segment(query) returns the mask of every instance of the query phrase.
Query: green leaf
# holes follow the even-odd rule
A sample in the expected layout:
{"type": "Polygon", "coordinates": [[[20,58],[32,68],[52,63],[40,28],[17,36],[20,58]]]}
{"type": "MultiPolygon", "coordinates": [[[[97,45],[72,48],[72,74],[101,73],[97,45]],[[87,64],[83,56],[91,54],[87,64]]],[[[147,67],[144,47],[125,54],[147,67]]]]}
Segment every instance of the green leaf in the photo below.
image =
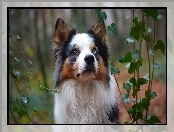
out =
{"type": "Polygon", "coordinates": [[[18,107],[14,107],[12,110],[12,111],[17,112],[19,108],[18,107]]]}
{"type": "Polygon", "coordinates": [[[149,124],[152,124],[161,123],[161,122],[157,116],[153,114],[150,115],[144,118],[145,122],[149,124]]]}
{"type": "Polygon", "coordinates": [[[147,80],[143,78],[139,78],[137,81],[137,87],[140,88],[140,85],[147,84],[147,80]]]}
{"type": "Polygon", "coordinates": [[[143,10],[148,18],[150,16],[156,19],[158,16],[157,9],[142,9],[142,12],[143,10]]]}
{"type": "Polygon", "coordinates": [[[132,27],[130,32],[130,36],[134,37],[137,41],[139,41],[140,35],[139,31],[134,27],[132,27]]]}
{"type": "Polygon", "coordinates": [[[128,73],[131,74],[135,71],[136,64],[133,62],[132,63],[131,61],[130,66],[128,70],[128,73]]]}
{"type": "Polygon", "coordinates": [[[143,120],[143,113],[141,112],[137,112],[137,115],[136,120],[140,119],[143,120]]]}
{"type": "Polygon", "coordinates": [[[16,36],[18,40],[19,41],[23,40],[17,35],[16,36]]]}
{"type": "Polygon", "coordinates": [[[107,16],[105,12],[101,12],[101,9],[97,9],[95,10],[98,15],[99,22],[103,21],[105,19],[106,21],[107,16]]]}
{"type": "Polygon", "coordinates": [[[150,94],[151,92],[150,88],[149,90],[145,90],[145,97],[150,100],[151,100],[151,95],[150,94]]]}
{"type": "Polygon", "coordinates": [[[111,74],[119,74],[120,72],[118,68],[114,68],[114,64],[112,63],[108,65],[110,66],[109,67],[111,71],[111,74]]]}
{"type": "Polygon", "coordinates": [[[148,82],[149,78],[149,73],[148,73],[144,76],[144,80],[145,78],[148,82]]]}
{"type": "Polygon", "coordinates": [[[21,108],[19,108],[19,110],[17,112],[20,118],[26,114],[24,110],[21,108]]]}
{"type": "Polygon", "coordinates": [[[147,33],[147,34],[152,32],[152,30],[150,26],[149,26],[146,33],[147,33]]]}
{"type": "Polygon", "coordinates": [[[120,63],[123,63],[123,57],[119,54],[116,58],[120,63]]]}
{"type": "Polygon", "coordinates": [[[29,83],[27,83],[27,86],[30,90],[31,92],[31,87],[29,83]]]}
{"type": "Polygon", "coordinates": [[[155,51],[160,50],[165,56],[165,45],[162,40],[158,40],[153,46],[153,48],[155,51]]]}
{"type": "Polygon", "coordinates": [[[9,51],[9,55],[11,56],[15,56],[14,55],[12,51],[9,51]]]}
{"type": "Polygon", "coordinates": [[[33,64],[28,58],[28,62],[33,66],[33,64]]]}
{"type": "Polygon", "coordinates": [[[20,97],[23,103],[27,104],[29,102],[29,98],[25,97],[24,95],[20,95],[20,97]]]}
{"type": "Polygon", "coordinates": [[[149,50],[149,55],[150,55],[154,56],[154,52],[151,50],[149,50]]]}
{"type": "Polygon", "coordinates": [[[114,35],[118,34],[117,33],[117,28],[115,24],[113,22],[110,27],[109,25],[108,27],[108,31],[110,31],[115,34],[114,35]]]}
{"type": "Polygon", "coordinates": [[[128,104],[129,102],[130,104],[131,99],[129,97],[127,93],[124,93],[122,96],[123,102],[128,104]]]}
{"type": "Polygon", "coordinates": [[[136,60],[141,59],[141,54],[140,50],[136,50],[134,54],[131,56],[136,60]]]}
{"type": "Polygon", "coordinates": [[[155,69],[161,70],[160,69],[160,64],[159,63],[155,63],[153,67],[155,69]]]}
{"type": "Polygon", "coordinates": [[[33,111],[36,112],[38,111],[33,108],[33,111]]]}
{"type": "Polygon", "coordinates": [[[135,78],[133,77],[128,81],[135,87],[136,87],[137,83],[135,78]]]}
{"type": "Polygon", "coordinates": [[[134,39],[130,38],[128,38],[126,39],[127,43],[133,43],[134,41],[134,39]]]}
{"type": "Polygon", "coordinates": [[[127,63],[125,67],[125,68],[129,68],[131,63],[127,63]]]}
{"type": "Polygon", "coordinates": [[[46,88],[42,85],[39,86],[39,91],[44,91],[45,89],[46,88]]]}
{"type": "Polygon", "coordinates": [[[157,93],[155,92],[151,92],[150,96],[151,94],[151,98],[155,98],[157,95],[157,93]]]}
{"type": "Polygon", "coordinates": [[[128,83],[123,83],[123,88],[126,89],[127,93],[129,94],[131,90],[131,85],[128,83]]]}
{"type": "Polygon", "coordinates": [[[150,37],[148,36],[144,36],[144,40],[147,40],[145,41],[150,42],[150,37]]]}
{"type": "Polygon", "coordinates": [[[158,20],[162,20],[162,18],[163,16],[159,14],[157,17],[158,20]]]}
{"type": "Polygon", "coordinates": [[[14,57],[14,61],[16,62],[20,62],[20,60],[16,57],[14,57]]]}
{"type": "Polygon", "coordinates": [[[143,109],[148,110],[148,108],[150,104],[150,100],[146,99],[148,98],[144,98],[143,97],[142,102],[143,109]]]}
{"type": "Polygon", "coordinates": [[[140,67],[142,66],[142,62],[143,61],[139,60],[138,61],[134,63],[135,62],[131,62],[130,66],[128,70],[128,73],[131,74],[135,71],[137,71],[139,68],[140,67]]]}
{"type": "Polygon", "coordinates": [[[123,60],[123,63],[131,62],[132,58],[131,53],[129,52],[127,53],[126,54],[123,60]]]}

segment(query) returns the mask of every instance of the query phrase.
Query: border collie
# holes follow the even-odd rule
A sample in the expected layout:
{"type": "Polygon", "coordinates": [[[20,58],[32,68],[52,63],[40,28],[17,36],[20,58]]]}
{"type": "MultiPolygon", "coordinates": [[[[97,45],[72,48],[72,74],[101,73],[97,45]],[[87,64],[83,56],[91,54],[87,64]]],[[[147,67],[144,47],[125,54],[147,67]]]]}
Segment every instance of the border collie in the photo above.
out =
{"type": "Polygon", "coordinates": [[[58,124],[119,124],[118,113],[118,101],[116,91],[116,83],[114,78],[109,72],[108,61],[109,55],[108,50],[108,46],[106,43],[106,31],[104,22],[98,22],[90,29],[85,33],[77,33],[76,30],[67,25],[62,19],[58,18],[55,26],[53,47],[55,60],[56,60],[54,77],[55,81],[55,87],[60,93],[55,93],[54,112],[55,123],[58,124]]]}

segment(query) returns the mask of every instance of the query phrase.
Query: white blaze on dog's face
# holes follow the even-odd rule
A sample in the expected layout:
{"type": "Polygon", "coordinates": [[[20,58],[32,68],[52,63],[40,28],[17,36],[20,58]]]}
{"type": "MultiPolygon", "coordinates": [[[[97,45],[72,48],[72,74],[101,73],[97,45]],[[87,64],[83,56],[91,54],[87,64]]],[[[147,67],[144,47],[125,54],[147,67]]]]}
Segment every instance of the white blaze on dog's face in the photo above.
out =
{"type": "Polygon", "coordinates": [[[54,52],[56,60],[56,68],[55,73],[56,87],[63,81],[67,79],[84,80],[92,80],[90,79],[100,80],[104,82],[108,80],[108,49],[105,38],[106,32],[104,22],[97,23],[89,30],[85,33],[79,34],[73,29],[69,26],[65,24],[63,20],[59,19],[58,19],[56,23],[56,25],[54,35],[54,47],[52,47],[56,50],[54,52]]]}
{"type": "Polygon", "coordinates": [[[75,61],[77,68],[77,75],[76,75],[79,79],[83,79],[83,80],[95,78],[98,71],[98,63],[97,56],[98,58],[97,51],[97,47],[95,47],[94,40],[88,34],[84,33],[80,34],[76,34],[73,38],[70,44],[72,47],[76,47],[73,50],[73,55],[76,56],[76,63],[75,61]]]}

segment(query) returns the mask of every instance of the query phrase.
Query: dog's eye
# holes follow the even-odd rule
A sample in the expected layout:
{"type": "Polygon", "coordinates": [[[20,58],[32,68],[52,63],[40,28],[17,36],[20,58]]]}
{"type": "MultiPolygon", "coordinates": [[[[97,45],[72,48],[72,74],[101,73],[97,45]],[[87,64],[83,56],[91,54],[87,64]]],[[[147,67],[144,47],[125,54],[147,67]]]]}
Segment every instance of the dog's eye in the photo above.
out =
{"type": "Polygon", "coordinates": [[[79,51],[76,49],[74,49],[72,53],[75,57],[76,56],[79,54],[79,51]]]}
{"type": "Polygon", "coordinates": [[[94,48],[92,51],[92,52],[95,56],[97,54],[97,50],[94,48]]]}

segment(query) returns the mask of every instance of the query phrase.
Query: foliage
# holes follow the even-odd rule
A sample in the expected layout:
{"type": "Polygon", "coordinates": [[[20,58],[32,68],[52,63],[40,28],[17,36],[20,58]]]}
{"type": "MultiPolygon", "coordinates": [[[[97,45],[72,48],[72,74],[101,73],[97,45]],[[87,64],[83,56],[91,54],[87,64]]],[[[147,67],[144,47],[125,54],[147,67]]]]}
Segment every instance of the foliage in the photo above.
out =
{"type": "MultiPolygon", "coordinates": [[[[126,66],[128,69],[128,74],[133,74],[133,76],[128,82],[124,83],[123,82],[123,87],[126,91],[126,93],[122,94],[120,93],[124,104],[132,102],[131,101],[131,97],[130,93],[132,92],[132,96],[134,100],[134,105],[127,109],[125,104],[125,107],[130,117],[131,121],[132,122],[125,121],[125,124],[134,124],[134,123],[138,124],[138,120],[142,120],[146,124],[152,124],[161,123],[161,122],[155,114],[148,115],[148,112],[150,104],[150,100],[155,98],[158,94],[156,92],[152,91],[152,83],[153,79],[154,69],[160,69],[160,66],[157,62],[156,64],[154,58],[155,54],[156,53],[151,50],[149,50],[149,45],[146,43],[151,41],[150,37],[146,35],[152,33],[152,29],[146,24],[145,18],[151,17],[155,20],[156,19],[161,20],[162,16],[158,14],[156,9],[140,9],[142,18],[140,20],[137,16],[132,19],[133,26],[130,31],[130,38],[127,38],[127,43],[131,43],[134,46],[135,39],[139,44],[139,49],[135,50],[133,53],[129,52],[125,53],[125,55],[123,56],[119,54],[116,58],[117,61],[122,64],[127,64],[126,66]],[[142,57],[142,49],[141,49],[143,40],[146,44],[147,52],[149,66],[149,70],[145,77],[143,78],[140,77],[140,68],[144,66],[144,61],[142,57]],[[145,97],[143,98],[138,99],[137,95],[140,90],[141,90],[141,86],[146,84],[149,90],[145,90],[145,97]],[[151,61],[150,56],[152,56],[152,60],[151,61]],[[152,69],[151,68],[151,64],[153,64],[152,69]]],[[[153,48],[154,51],[160,50],[165,56],[165,44],[161,41],[163,40],[158,40],[154,43],[153,48]]],[[[113,63],[110,63],[109,66],[112,75],[113,74],[119,74],[120,72],[119,68],[115,68],[113,63]]],[[[117,34],[117,30],[116,26],[113,22],[110,27],[109,25],[108,27],[108,31],[113,31],[111,32],[115,35],[117,34]]],[[[101,16],[103,15],[99,16],[99,20],[103,17],[101,16]]],[[[103,11],[102,14],[106,14],[103,11]]],[[[118,84],[118,86],[120,92],[120,88],[118,84]]],[[[116,76],[114,75],[114,76],[116,80],[116,76]]]]}

